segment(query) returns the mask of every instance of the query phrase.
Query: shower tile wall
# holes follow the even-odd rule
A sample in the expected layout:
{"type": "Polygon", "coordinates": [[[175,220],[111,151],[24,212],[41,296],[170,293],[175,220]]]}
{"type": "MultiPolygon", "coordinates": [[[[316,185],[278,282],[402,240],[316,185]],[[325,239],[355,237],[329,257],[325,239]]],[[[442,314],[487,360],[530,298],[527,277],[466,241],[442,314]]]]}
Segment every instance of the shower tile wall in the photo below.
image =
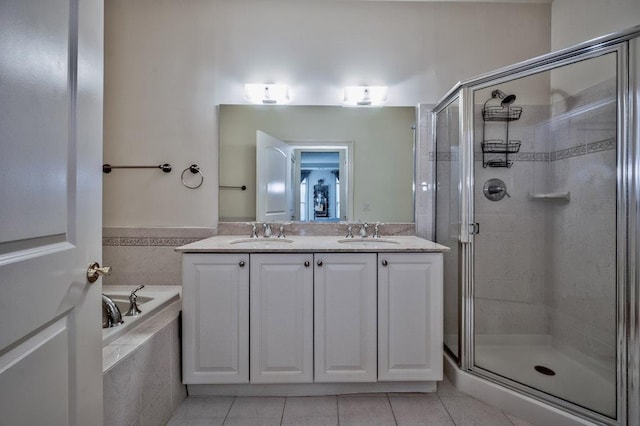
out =
{"type": "Polygon", "coordinates": [[[550,124],[550,141],[555,147],[548,165],[548,192],[571,191],[571,202],[549,202],[546,255],[548,302],[550,312],[550,331],[554,345],[577,356],[597,367],[608,367],[610,375],[615,365],[616,327],[615,252],[616,236],[616,83],[613,79],[596,85],[552,106],[553,118],[550,124]]]}
{"type": "Polygon", "coordinates": [[[415,209],[416,235],[429,240],[433,240],[434,211],[435,199],[435,189],[433,184],[435,175],[433,158],[434,147],[432,123],[432,112],[433,104],[420,104],[417,109],[418,113],[418,121],[417,138],[415,150],[415,163],[416,171],[415,194],[415,209]]]}
{"type": "MultiPolygon", "coordinates": [[[[482,103],[475,107],[474,177],[475,181],[474,207],[475,221],[480,224],[480,232],[474,239],[475,272],[475,335],[516,335],[547,334],[549,329],[548,312],[545,296],[545,277],[544,262],[545,244],[544,237],[545,221],[544,206],[529,199],[529,193],[536,192],[546,178],[538,169],[541,160],[545,158],[546,144],[542,144],[544,132],[537,124],[549,118],[549,106],[523,105],[523,112],[520,120],[511,122],[509,139],[522,141],[521,149],[512,168],[482,168],[481,140],[483,136],[482,103]],[[498,201],[491,201],[484,196],[482,189],[485,182],[494,177],[504,181],[510,196],[498,201]]],[[[505,126],[506,123],[491,122],[486,126],[505,126]]]]}
{"type": "Polygon", "coordinates": [[[480,146],[482,136],[481,105],[476,105],[475,133],[476,137],[475,170],[475,220],[480,223],[480,234],[475,237],[475,335],[549,335],[553,345],[607,375],[615,365],[615,346],[616,302],[615,298],[616,128],[615,79],[596,85],[551,106],[524,105],[521,120],[512,123],[510,139],[521,139],[522,145],[512,168],[482,168],[480,146]],[[485,181],[495,177],[504,180],[511,196],[498,202],[488,201],[481,192],[485,181]],[[571,191],[571,200],[531,200],[528,193],[551,193],[571,191]]]}

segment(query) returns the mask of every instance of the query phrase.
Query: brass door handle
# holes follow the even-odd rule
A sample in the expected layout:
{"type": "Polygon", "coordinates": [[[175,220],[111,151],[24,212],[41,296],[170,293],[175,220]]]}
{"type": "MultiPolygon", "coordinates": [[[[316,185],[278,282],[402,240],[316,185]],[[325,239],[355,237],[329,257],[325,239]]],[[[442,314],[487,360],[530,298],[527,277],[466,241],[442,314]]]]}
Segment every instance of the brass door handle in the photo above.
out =
{"type": "Polygon", "coordinates": [[[106,276],[111,275],[111,267],[106,266],[101,268],[98,262],[93,262],[95,263],[90,264],[87,270],[87,279],[90,283],[94,283],[101,276],[106,276]]]}

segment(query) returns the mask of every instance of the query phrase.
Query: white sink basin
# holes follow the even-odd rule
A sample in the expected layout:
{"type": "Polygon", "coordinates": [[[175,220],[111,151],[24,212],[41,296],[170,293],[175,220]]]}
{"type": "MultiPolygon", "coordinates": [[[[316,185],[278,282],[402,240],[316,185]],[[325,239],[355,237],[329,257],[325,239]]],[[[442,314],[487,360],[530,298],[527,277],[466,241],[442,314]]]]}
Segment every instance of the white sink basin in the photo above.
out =
{"type": "Polygon", "coordinates": [[[273,244],[288,243],[292,243],[295,241],[290,239],[284,238],[243,238],[230,241],[229,244],[254,244],[258,245],[273,244]]]}
{"type": "Polygon", "coordinates": [[[353,244],[364,244],[368,245],[385,244],[396,244],[400,243],[396,240],[384,238],[347,238],[338,240],[338,243],[353,244]]]}

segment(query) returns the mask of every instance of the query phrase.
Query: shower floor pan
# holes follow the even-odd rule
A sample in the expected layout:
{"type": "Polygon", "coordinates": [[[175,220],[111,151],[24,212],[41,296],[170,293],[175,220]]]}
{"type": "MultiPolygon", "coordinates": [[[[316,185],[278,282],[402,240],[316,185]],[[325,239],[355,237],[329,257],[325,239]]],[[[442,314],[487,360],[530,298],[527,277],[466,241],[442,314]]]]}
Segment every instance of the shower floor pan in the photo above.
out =
{"type": "Polygon", "coordinates": [[[551,345],[549,336],[476,336],[475,361],[476,366],[547,393],[608,416],[613,417],[616,411],[616,395],[615,372],[609,372],[601,366],[579,354],[571,354],[567,351],[563,351],[551,345]],[[535,369],[537,365],[553,371],[554,375],[543,374],[535,369]]]}

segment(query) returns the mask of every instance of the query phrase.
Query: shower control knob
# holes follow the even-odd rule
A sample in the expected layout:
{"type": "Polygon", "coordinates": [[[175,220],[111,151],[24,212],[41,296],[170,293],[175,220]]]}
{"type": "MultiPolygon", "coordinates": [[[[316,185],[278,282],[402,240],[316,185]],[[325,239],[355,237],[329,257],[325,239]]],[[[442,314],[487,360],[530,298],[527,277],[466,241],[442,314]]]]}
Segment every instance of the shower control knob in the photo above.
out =
{"type": "Polygon", "coordinates": [[[483,188],[483,192],[486,198],[492,201],[500,201],[506,196],[511,199],[511,197],[507,190],[507,187],[504,181],[495,178],[489,180],[484,184],[483,188]]]}

